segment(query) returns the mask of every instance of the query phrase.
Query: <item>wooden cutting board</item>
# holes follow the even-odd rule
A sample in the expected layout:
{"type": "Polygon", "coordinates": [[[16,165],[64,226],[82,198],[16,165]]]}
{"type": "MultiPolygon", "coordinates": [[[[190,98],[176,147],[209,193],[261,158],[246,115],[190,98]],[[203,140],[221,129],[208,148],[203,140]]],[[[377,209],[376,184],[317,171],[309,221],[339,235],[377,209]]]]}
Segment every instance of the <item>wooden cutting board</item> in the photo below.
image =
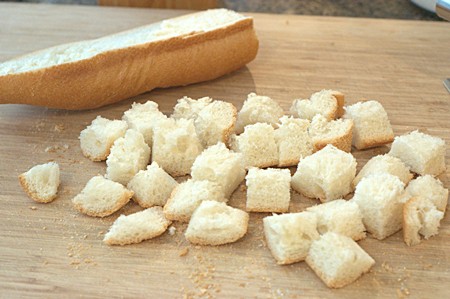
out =
{"type": "MultiPolygon", "coordinates": [[[[128,214],[140,209],[131,202],[122,211],[104,219],[91,218],[80,214],[73,209],[70,201],[91,177],[105,172],[105,163],[93,163],[82,156],[78,140],[79,132],[98,115],[110,118],[120,118],[133,102],[156,101],[163,112],[169,114],[177,99],[185,95],[195,98],[205,96],[230,101],[240,108],[248,93],[255,91],[275,98],[287,111],[294,97],[307,97],[313,92],[324,88],[337,89],[346,94],[347,103],[353,103],[361,98],[376,99],[384,105],[397,135],[416,129],[441,137],[447,142],[447,165],[450,170],[450,96],[442,85],[442,80],[450,75],[450,27],[449,23],[278,15],[250,14],[255,16],[255,26],[261,42],[258,57],[245,68],[217,80],[185,87],[157,90],[117,104],[91,111],[71,112],[16,105],[0,105],[0,258],[0,298],[23,297],[75,297],[178,298],[182,297],[253,298],[393,298],[398,297],[425,298],[450,298],[448,283],[450,272],[450,218],[446,214],[439,235],[412,248],[406,247],[399,232],[382,242],[369,238],[358,243],[377,261],[372,270],[355,283],[338,290],[328,289],[303,262],[284,267],[276,264],[265,245],[262,230],[262,218],[268,214],[251,213],[249,231],[238,243],[217,247],[196,247],[187,243],[182,235],[186,225],[175,223],[176,232],[136,245],[121,247],[108,247],[101,242],[103,235],[120,213],[128,214]],[[49,204],[37,204],[26,197],[18,183],[17,176],[34,165],[54,160],[61,165],[62,181],[58,199],[49,204]]],[[[55,44],[96,37],[181,14],[181,11],[71,6],[55,6],[0,3],[0,61],[55,44]]],[[[354,153],[360,167],[371,157],[388,151],[388,146],[354,153]]],[[[299,211],[318,202],[292,193],[291,211],[299,211]]],[[[245,194],[239,189],[229,202],[233,207],[245,208],[245,194]]],[[[448,171],[440,177],[448,189],[448,171]]]]}

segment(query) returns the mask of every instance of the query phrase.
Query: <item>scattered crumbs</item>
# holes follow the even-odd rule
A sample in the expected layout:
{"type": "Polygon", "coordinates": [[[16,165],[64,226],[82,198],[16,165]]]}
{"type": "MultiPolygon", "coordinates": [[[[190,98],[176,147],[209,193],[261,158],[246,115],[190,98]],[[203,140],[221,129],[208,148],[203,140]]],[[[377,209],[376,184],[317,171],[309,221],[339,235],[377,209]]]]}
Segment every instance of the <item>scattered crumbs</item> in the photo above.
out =
{"type": "Polygon", "coordinates": [[[41,229],[46,230],[47,230],[47,227],[45,226],[41,229]]]}
{"type": "Polygon", "coordinates": [[[49,263],[46,259],[43,263],[43,265],[47,265],[49,263]]]}
{"type": "Polygon", "coordinates": [[[239,287],[245,288],[246,287],[246,283],[241,283],[240,282],[239,287]]]}
{"type": "Polygon", "coordinates": [[[102,230],[103,231],[99,231],[97,235],[98,237],[102,237],[100,236],[104,235],[105,232],[102,230]]]}
{"type": "Polygon", "coordinates": [[[391,266],[386,262],[383,262],[382,264],[382,268],[388,272],[393,272],[393,270],[391,266]]]}
{"type": "Polygon", "coordinates": [[[397,297],[400,298],[405,298],[410,295],[410,293],[408,289],[409,288],[407,288],[403,286],[401,288],[397,289],[397,297]]]}
{"type": "Polygon", "coordinates": [[[30,209],[33,210],[37,210],[37,207],[33,206],[31,206],[30,209]]]}
{"type": "Polygon", "coordinates": [[[430,269],[434,266],[431,264],[427,264],[423,266],[423,269],[426,270],[430,269]]]}
{"type": "Polygon", "coordinates": [[[65,144],[61,146],[59,145],[54,145],[46,147],[44,151],[47,153],[56,153],[58,151],[64,151],[68,150],[70,146],[67,144],[65,144]]]}
{"type": "Polygon", "coordinates": [[[54,128],[54,131],[59,132],[61,132],[65,130],[65,128],[64,124],[56,124],[54,128]]]}
{"type": "Polygon", "coordinates": [[[186,247],[184,248],[179,252],[179,256],[182,257],[186,256],[188,254],[189,250],[189,249],[190,248],[186,247]]]}
{"type": "Polygon", "coordinates": [[[172,226],[170,226],[169,231],[169,235],[173,236],[174,235],[176,231],[176,227],[172,226]]]}

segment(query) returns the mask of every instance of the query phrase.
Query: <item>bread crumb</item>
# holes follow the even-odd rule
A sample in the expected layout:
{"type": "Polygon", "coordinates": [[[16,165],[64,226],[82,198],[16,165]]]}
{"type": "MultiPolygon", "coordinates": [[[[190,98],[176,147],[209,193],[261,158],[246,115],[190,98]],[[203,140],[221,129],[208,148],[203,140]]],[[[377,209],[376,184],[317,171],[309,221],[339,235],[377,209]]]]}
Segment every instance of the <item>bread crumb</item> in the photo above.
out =
{"type": "Polygon", "coordinates": [[[176,231],[176,227],[172,226],[170,226],[168,232],[169,230],[169,235],[173,236],[174,235],[176,231]]]}
{"type": "Polygon", "coordinates": [[[393,268],[386,262],[383,262],[382,264],[382,268],[388,272],[393,272],[393,268]]]}
{"type": "Polygon", "coordinates": [[[54,127],[54,131],[59,132],[61,132],[65,130],[65,128],[64,124],[60,123],[62,124],[56,124],[54,127]]]}
{"type": "Polygon", "coordinates": [[[184,248],[179,252],[179,256],[182,257],[187,255],[189,251],[189,249],[190,248],[186,247],[184,248]]]}
{"type": "Polygon", "coordinates": [[[37,207],[33,206],[29,207],[31,210],[37,210],[37,207]]]}

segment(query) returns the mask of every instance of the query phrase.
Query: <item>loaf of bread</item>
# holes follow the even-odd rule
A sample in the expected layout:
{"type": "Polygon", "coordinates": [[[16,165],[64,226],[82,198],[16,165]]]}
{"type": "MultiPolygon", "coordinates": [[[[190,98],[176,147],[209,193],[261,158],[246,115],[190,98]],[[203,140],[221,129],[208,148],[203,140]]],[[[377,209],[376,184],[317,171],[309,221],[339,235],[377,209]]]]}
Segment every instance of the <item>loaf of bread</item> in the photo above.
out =
{"type": "Polygon", "coordinates": [[[298,99],[294,101],[290,109],[291,114],[295,116],[300,118],[312,120],[315,115],[320,114],[324,116],[328,120],[332,120],[339,117],[343,114],[344,99],[344,95],[338,91],[328,90],[322,90],[311,95],[310,99],[298,99]]]}
{"type": "Polygon", "coordinates": [[[87,109],[99,107],[125,99],[159,87],[180,86],[213,79],[238,69],[255,58],[258,48],[258,42],[253,26],[253,19],[225,9],[215,9],[187,15],[97,39],[61,45],[26,55],[0,64],[0,103],[19,103],[66,109],[87,109]]]}
{"type": "Polygon", "coordinates": [[[60,172],[59,165],[53,161],[48,163],[34,166],[26,172],[19,175],[19,181],[22,187],[27,194],[30,198],[37,202],[43,203],[47,203],[52,201],[56,198],[58,189],[60,182],[60,172]]]}

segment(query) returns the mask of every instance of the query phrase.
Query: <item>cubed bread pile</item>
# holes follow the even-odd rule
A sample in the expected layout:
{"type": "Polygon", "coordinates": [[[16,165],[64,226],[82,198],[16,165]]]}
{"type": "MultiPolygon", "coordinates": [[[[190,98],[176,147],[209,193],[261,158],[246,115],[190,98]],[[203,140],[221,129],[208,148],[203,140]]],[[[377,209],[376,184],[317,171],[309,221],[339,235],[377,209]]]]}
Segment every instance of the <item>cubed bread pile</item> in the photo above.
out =
{"type": "MultiPolygon", "coordinates": [[[[267,246],[277,263],[282,265],[305,261],[329,288],[339,288],[355,281],[375,264],[374,259],[355,242],[365,239],[368,232],[373,238],[382,240],[402,229],[405,243],[410,246],[436,235],[447,206],[448,191],[436,177],[446,170],[444,140],[416,131],[395,138],[385,109],[378,101],[365,101],[345,106],[343,93],[331,90],[322,90],[305,99],[294,100],[289,115],[285,115],[280,105],[269,97],[250,93],[239,113],[233,104],[205,97],[197,100],[186,97],[180,99],[169,117],[160,112],[156,103],[149,101],[143,104],[134,103],[121,120],[109,120],[99,116],[80,134],[81,152],[92,161],[106,161],[106,174],[93,177],[72,201],[75,209],[89,216],[106,217],[118,211],[131,200],[143,208],[140,212],[117,218],[104,238],[107,245],[123,245],[141,242],[162,235],[174,220],[188,223],[185,236],[190,243],[201,245],[220,245],[237,241],[247,233],[250,212],[273,213],[262,220],[267,246]],[[392,142],[390,153],[371,158],[357,174],[357,162],[351,153],[352,146],[359,150],[385,145],[392,142]],[[289,213],[292,190],[310,198],[318,199],[319,204],[296,213],[289,213]],[[246,211],[228,205],[228,200],[244,180],[246,191],[246,211]],[[285,167],[298,166],[293,176],[285,167]]],[[[59,181],[59,166],[53,163],[36,166],[18,177],[29,197],[40,202],[50,202],[56,197],[59,181]]]]}

